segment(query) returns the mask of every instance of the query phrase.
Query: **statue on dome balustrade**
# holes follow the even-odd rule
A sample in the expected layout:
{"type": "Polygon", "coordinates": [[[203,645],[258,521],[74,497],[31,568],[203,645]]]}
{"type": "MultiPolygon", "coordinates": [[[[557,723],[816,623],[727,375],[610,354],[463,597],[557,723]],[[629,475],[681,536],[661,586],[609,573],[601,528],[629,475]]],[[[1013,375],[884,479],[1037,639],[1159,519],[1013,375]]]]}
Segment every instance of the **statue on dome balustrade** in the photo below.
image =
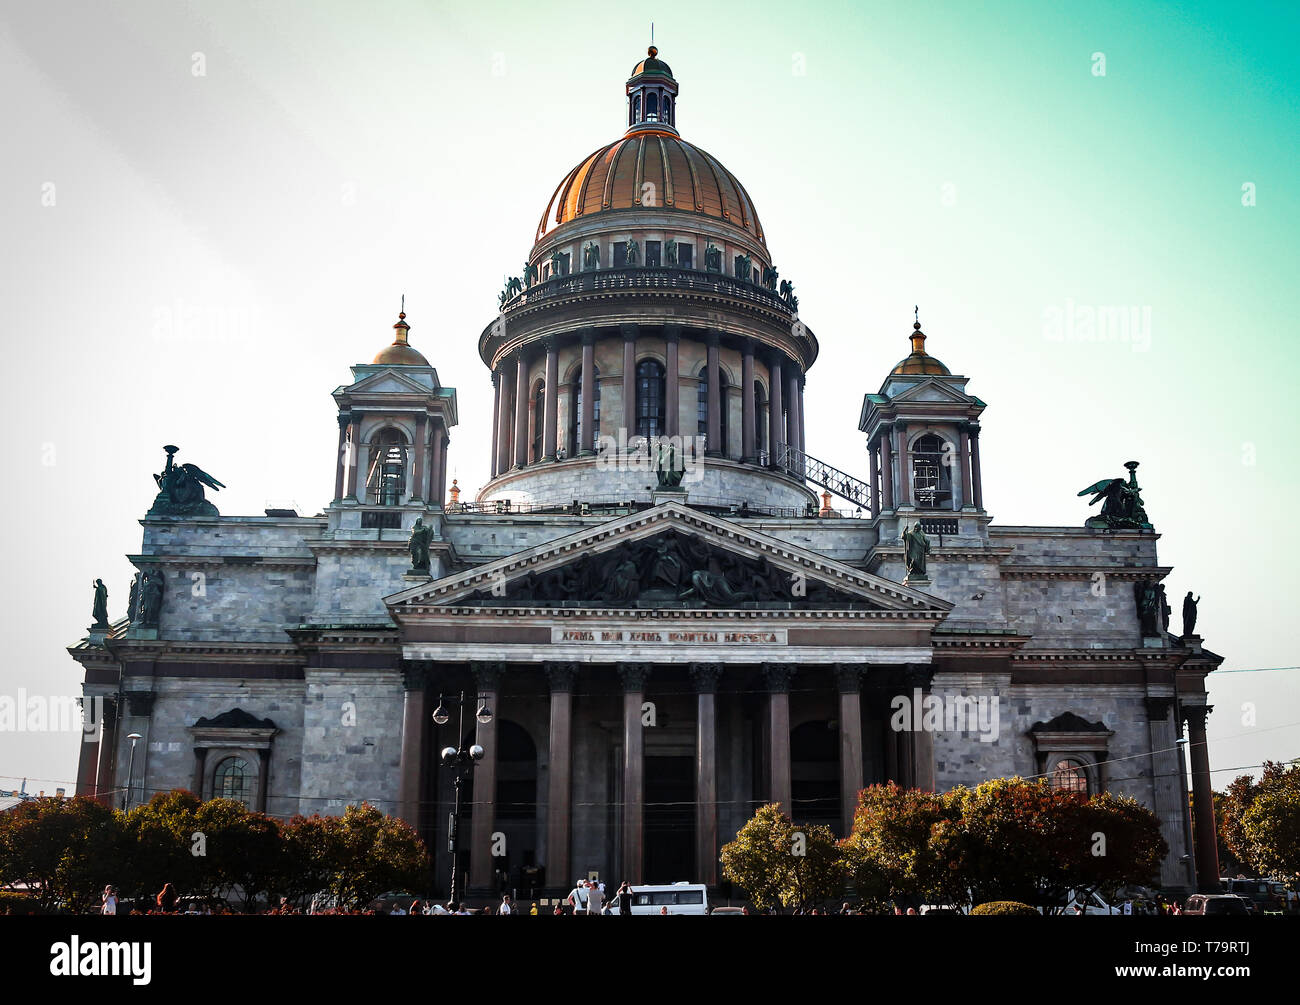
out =
{"type": "Polygon", "coordinates": [[[1152,529],[1145,510],[1135,472],[1139,462],[1131,461],[1123,465],[1130,471],[1127,483],[1123,478],[1102,479],[1078,492],[1078,497],[1093,493],[1089,507],[1103,500],[1100,515],[1086,519],[1085,527],[1105,530],[1134,529],[1143,530],[1152,529]]]}
{"type": "Polygon", "coordinates": [[[663,249],[663,262],[666,267],[678,267],[679,263],[678,256],[677,242],[670,237],[664,244],[663,249]]]}
{"type": "Polygon", "coordinates": [[[174,454],[180,449],[173,445],[166,445],[167,460],[163,473],[152,475],[159,490],[148,512],[149,516],[219,516],[216,507],[205,499],[204,485],[217,491],[225,486],[193,463],[174,465],[174,454]]]}

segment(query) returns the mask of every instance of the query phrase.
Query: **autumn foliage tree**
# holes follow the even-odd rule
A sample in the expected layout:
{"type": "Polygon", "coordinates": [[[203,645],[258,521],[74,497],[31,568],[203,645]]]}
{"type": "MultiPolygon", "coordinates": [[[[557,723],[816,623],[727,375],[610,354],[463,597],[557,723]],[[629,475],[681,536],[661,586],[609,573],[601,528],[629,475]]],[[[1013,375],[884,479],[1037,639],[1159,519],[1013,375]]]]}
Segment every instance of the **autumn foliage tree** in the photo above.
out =
{"type": "Polygon", "coordinates": [[[1300,874],[1300,762],[1283,763],[1265,762],[1258,782],[1249,776],[1240,776],[1230,784],[1220,804],[1221,813],[1220,830],[1233,856],[1259,875],[1294,876],[1300,874]]]}
{"type": "Polygon", "coordinates": [[[844,887],[845,871],[843,858],[832,831],[823,825],[797,825],[775,803],[762,806],[737,834],[736,839],[723,847],[721,854],[723,878],[743,888],[758,909],[767,910],[779,906],[807,908],[838,895],[844,887]]]}
{"type": "Polygon", "coordinates": [[[972,788],[959,787],[941,795],[891,785],[870,787],[861,793],[852,834],[842,843],[856,887],[864,899],[913,904],[925,902],[959,905],[997,901],[1018,901],[1056,909],[1071,889],[1085,892],[1152,880],[1167,850],[1156,816],[1132,799],[1107,793],[1092,797],[1053,788],[1044,780],[996,779],[972,788]]]}
{"type": "Polygon", "coordinates": [[[23,888],[46,910],[58,904],[74,912],[84,912],[100,902],[105,865],[112,861],[118,846],[118,833],[114,811],[86,797],[71,798],[44,797],[26,800],[0,814],[0,887],[23,888]]]}

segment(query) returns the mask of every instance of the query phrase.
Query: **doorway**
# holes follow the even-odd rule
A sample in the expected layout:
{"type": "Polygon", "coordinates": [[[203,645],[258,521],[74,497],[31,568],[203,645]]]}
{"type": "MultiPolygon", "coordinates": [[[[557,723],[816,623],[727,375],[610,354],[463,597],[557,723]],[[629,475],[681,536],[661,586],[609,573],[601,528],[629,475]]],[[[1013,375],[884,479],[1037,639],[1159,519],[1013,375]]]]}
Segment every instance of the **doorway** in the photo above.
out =
{"type": "Polygon", "coordinates": [[[646,755],[645,761],[644,806],[644,883],[659,884],[695,880],[695,759],[690,756],[646,755]]]}

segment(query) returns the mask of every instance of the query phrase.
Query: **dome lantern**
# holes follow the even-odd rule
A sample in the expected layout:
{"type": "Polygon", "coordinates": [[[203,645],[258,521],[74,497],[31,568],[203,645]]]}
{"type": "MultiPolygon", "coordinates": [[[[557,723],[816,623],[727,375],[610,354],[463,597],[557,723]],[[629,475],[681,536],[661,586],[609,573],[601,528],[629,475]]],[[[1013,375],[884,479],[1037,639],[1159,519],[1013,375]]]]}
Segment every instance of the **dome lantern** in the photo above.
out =
{"type": "Polygon", "coordinates": [[[657,58],[658,49],[652,44],[647,51],[647,57],[636,64],[626,84],[628,133],[653,130],[676,134],[676,104],[679,87],[668,65],[657,58]]]}

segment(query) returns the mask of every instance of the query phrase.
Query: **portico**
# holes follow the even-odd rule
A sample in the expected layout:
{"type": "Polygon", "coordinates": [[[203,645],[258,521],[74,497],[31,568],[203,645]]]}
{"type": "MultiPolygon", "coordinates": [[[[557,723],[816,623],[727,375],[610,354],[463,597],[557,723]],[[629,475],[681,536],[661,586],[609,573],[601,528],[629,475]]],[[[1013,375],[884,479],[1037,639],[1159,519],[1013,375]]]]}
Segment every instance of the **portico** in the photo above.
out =
{"type": "MultiPolygon", "coordinates": [[[[387,600],[401,636],[411,708],[427,707],[437,693],[457,690],[494,666],[491,700],[498,721],[517,723],[540,748],[532,830],[521,835],[555,889],[592,870],[636,882],[682,879],[716,883],[718,848],[758,804],[803,802],[804,817],[823,815],[837,831],[846,832],[855,798],[869,772],[872,781],[934,778],[924,743],[885,753],[897,740],[884,729],[884,695],[897,692],[933,658],[929,634],[946,616],[948,604],[674,503],[668,503],[590,532],[581,531],[523,555],[413,588],[387,600]],[[803,760],[795,732],[812,723],[838,737],[833,779],[803,760]],[[603,578],[604,588],[588,595],[588,584],[603,578]]],[[[408,801],[407,819],[446,847],[439,791],[427,716],[404,722],[401,774],[404,791],[429,793],[426,813],[408,801]]],[[[501,808],[491,787],[497,752],[486,736],[478,739],[488,749],[475,783],[473,843],[468,852],[471,887],[486,887],[494,881],[492,837],[501,808]]],[[[521,864],[506,840],[509,866],[521,864]]]]}

